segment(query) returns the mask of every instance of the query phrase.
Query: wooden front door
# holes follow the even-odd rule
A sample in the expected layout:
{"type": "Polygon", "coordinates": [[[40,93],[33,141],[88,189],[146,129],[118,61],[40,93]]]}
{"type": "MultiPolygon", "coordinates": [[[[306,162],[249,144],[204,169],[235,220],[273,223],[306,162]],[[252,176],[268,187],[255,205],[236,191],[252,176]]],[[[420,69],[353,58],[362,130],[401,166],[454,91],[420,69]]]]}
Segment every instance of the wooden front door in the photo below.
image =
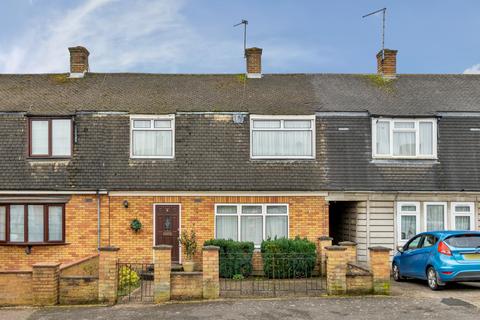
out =
{"type": "Polygon", "coordinates": [[[172,246],[172,262],[179,263],[179,240],[178,242],[179,234],[179,205],[155,205],[155,245],[167,244],[172,246]]]}

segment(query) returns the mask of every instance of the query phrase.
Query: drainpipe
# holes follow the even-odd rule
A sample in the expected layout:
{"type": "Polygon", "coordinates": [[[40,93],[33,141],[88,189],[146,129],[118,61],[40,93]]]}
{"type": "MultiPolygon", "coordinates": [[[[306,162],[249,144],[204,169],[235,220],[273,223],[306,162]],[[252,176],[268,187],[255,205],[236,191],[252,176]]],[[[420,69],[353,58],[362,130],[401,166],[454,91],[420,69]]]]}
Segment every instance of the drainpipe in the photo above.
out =
{"type": "Polygon", "coordinates": [[[97,219],[98,223],[97,228],[98,244],[97,248],[100,248],[101,246],[101,219],[100,221],[101,215],[101,205],[100,196],[100,192],[101,191],[97,190],[97,219]]]}

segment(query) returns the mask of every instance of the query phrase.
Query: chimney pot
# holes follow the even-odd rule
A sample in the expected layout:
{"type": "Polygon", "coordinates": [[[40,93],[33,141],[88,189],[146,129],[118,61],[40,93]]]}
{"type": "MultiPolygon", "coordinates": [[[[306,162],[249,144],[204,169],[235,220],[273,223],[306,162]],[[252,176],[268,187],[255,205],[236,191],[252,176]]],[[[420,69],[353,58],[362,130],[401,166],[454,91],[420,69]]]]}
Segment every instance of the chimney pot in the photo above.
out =
{"type": "Polygon", "coordinates": [[[247,48],[245,51],[246,60],[247,78],[260,78],[262,77],[261,68],[261,58],[263,49],[255,47],[251,47],[253,48],[247,48]]]}
{"type": "Polygon", "coordinates": [[[88,63],[89,51],[85,47],[81,46],[77,46],[75,47],[69,47],[70,57],[70,77],[75,78],[83,77],[85,73],[89,71],[89,61],[88,63]]]}
{"type": "Polygon", "coordinates": [[[379,51],[376,56],[377,60],[377,73],[383,77],[389,79],[396,78],[396,62],[397,50],[384,49],[382,55],[382,50],[379,51]]]}

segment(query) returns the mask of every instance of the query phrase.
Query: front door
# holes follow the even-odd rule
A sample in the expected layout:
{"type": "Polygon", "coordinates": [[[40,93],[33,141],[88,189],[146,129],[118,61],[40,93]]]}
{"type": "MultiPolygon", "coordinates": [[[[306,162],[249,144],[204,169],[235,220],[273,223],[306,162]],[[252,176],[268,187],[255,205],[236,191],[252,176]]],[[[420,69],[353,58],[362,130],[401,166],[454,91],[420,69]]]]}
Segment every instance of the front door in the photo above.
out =
{"type": "Polygon", "coordinates": [[[179,205],[155,205],[155,245],[167,244],[172,246],[172,262],[179,263],[179,210],[179,205]]]}

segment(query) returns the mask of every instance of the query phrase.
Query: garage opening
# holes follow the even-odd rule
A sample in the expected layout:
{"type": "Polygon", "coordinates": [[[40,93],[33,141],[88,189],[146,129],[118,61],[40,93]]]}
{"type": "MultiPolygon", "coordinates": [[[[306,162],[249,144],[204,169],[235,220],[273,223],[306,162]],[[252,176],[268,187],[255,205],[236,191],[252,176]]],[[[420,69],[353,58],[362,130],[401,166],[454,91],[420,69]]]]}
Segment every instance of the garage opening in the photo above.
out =
{"type": "Polygon", "coordinates": [[[359,202],[355,201],[329,201],[329,234],[333,239],[333,243],[337,244],[342,241],[352,241],[357,242],[357,222],[359,211],[359,202]]]}

